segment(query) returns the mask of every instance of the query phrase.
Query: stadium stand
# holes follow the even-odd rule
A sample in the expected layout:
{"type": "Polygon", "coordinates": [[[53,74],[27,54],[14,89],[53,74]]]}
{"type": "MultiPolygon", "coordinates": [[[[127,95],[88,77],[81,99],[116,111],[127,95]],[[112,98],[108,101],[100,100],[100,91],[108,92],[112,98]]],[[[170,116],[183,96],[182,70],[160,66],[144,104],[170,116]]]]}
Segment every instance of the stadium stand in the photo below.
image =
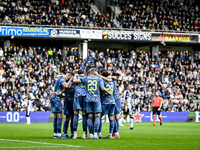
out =
{"type": "Polygon", "coordinates": [[[158,91],[163,99],[164,104],[162,109],[165,111],[191,111],[200,110],[200,77],[199,73],[200,53],[195,54],[195,62],[191,64],[191,56],[188,51],[174,52],[169,51],[165,56],[161,53],[155,55],[155,57],[151,60],[151,53],[131,50],[130,53],[126,53],[120,50],[116,51],[107,49],[105,52],[95,50],[95,51],[88,49],[88,59],[82,60],[82,53],[78,53],[76,49],[71,49],[66,46],[63,50],[59,49],[53,49],[53,56],[49,59],[48,54],[48,50],[33,47],[25,48],[20,48],[15,46],[9,48],[5,47],[0,49],[0,57],[1,61],[0,66],[0,111],[23,111],[23,105],[26,101],[28,95],[31,91],[35,96],[36,100],[33,109],[35,111],[50,111],[50,105],[49,101],[57,75],[79,68],[86,70],[92,67],[96,67],[98,69],[105,68],[111,71],[113,75],[118,76],[117,84],[120,92],[123,92],[126,85],[129,82],[132,86],[132,91],[134,94],[134,110],[143,111],[151,111],[151,101],[156,91],[158,91]],[[57,67],[56,67],[51,63],[55,63],[57,67]],[[58,71],[53,68],[59,68],[58,71]]]}
{"type": "Polygon", "coordinates": [[[141,0],[140,1],[136,0],[128,0],[126,1],[120,1],[119,4],[120,5],[122,10],[123,10],[121,14],[118,15],[118,20],[124,28],[136,29],[161,30],[166,30],[187,31],[199,31],[199,11],[198,4],[195,3],[195,1],[187,1],[187,0],[182,2],[178,1],[174,1],[174,3],[170,3],[167,1],[162,1],[153,0],[149,1],[141,0]]]}
{"type": "Polygon", "coordinates": [[[0,6],[0,12],[1,10],[0,18],[0,22],[4,24],[26,24],[34,26],[35,25],[45,25],[58,26],[87,27],[103,27],[112,28],[110,27],[116,28],[116,24],[113,22],[113,18],[109,15],[111,13],[107,13],[107,15],[105,15],[101,13],[95,14],[93,10],[92,10],[89,2],[91,2],[92,1],[84,0],[77,0],[73,1],[69,0],[65,0],[64,4],[59,1],[41,0],[43,1],[27,0],[21,0],[23,1],[15,0],[4,0],[0,6]]]}

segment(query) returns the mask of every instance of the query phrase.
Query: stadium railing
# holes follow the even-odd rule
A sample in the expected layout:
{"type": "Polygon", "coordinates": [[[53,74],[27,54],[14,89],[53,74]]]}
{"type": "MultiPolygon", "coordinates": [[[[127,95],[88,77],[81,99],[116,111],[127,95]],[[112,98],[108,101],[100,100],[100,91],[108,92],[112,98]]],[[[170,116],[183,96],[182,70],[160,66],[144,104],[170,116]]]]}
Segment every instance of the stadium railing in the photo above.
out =
{"type": "Polygon", "coordinates": [[[84,27],[70,26],[63,26],[47,25],[38,25],[22,24],[8,24],[0,23],[0,26],[4,26],[19,27],[30,27],[47,28],[58,28],[75,29],[82,29],[99,30],[108,30],[112,31],[110,30],[119,31],[128,31],[145,32],[155,32],[159,33],[157,32],[164,33],[181,33],[196,34],[200,34],[199,30],[198,32],[190,31],[183,31],[167,30],[149,30],[139,29],[135,29],[119,28],[111,28],[95,27],[86,27],[82,26],[84,27]]]}

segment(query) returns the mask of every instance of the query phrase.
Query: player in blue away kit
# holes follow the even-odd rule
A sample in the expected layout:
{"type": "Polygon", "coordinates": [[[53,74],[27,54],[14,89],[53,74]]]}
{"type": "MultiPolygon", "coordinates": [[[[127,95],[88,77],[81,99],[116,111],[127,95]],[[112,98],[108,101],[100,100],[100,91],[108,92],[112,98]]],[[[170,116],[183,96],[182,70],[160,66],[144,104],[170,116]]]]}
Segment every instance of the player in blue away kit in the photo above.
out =
{"type": "MultiPolygon", "coordinates": [[[[82,114],[83,122],[82,120],[83,131],[82,138],[84,139],[86,138],[87,124],[86,107],[86,103],[85,98],[86,100],[86,94],[85,85],[82,83],[77,83],[79,84],[75,84],[75,88],[74,103],[74,114],[73,125],[74,135],[73,139],[77,139],[77,134],[78,120],[79,110],[82,110],[82,114]]],[[[81,69],[77,72],[79,73],[75,75],[75,79],[76,78],[80,80],[84,77],[85,77],[84,72],[85,71],[81,69]]],[[[73,81],[74,76],[72,79],[72,83],[73,81]]]]}
{"type": "Polygon", "coordinates": [[[113,92],[113,96],[115,100],[115,109],[114,116],[115,114],[114,118],[115,116],[115,122],[114,133],[112,137],[115,138],[120,138],[119,135],[119,119],[120,115],[119,117],[121,110],[121,99],[119,94],[118,91],[116,83],[116,81],[113,81],[113,87],[114,85],[113,92]]]}
{"type": "Polygon", "coordinates": [[[56,80],[54,92],[54,94],[52,94],[50,99],[51,105],[51,112],[54,113],[54,120],[53,124],[54,128],[54,138],[66,138],[62,136],[61,135],[62,119],[62,109],[61,96],[56,96],[56,93],[61,93],[61,92],[64,88],[68,88],[68,83],[67,85],[66,80],[70,79],[72,76],[72,74],[71,73],[67,73],[64,77],[60,77],[60,78],[56,80]]]}
{"type": "MultiPolygon", "coordinates": [[[[109,96],[108,94],[103,91],[101,93],[102,112],[101,116],[106,115],[108,115],[110,122],[110,129],[109,136],[105,137],[108,138],[112,138],[112,136],[114,128],[114,120],[115,104],[115,100],[113,96],[109,96]]],[[[113,82],[107,82],[104,80],[103,80],[105,88],[109,91],[113,93],[113,89],[114,85],[113,82]]],[[[107,71],[103,71],[102,74],[104,77],[108,77],[109,73],[107,71]]],[[[97,133],[100,135],[97,135],[101,137],[101,133],[97,133]]]]}
{"type": "MultiPolygon", "coordinates": [[[[74,116],[73,105],[74,100],[75,86],[73,84],[72,79],[73,78],[69,79],[67,83],[69,88],[65,89],[63,89],[61,93],[65,93],[64,104],[64,114],[66,117],[65,122],[64,120],[63,131],[63,136],[65,136],[67,138],[73,138],[73,120],[74,116]],[[68,137],[67,130],[68,132],[69,122],[71,119],[70,127],[71,131],[71,135],[69,136],[68,137]]],[[[74,73],[78,73],[78,70],[74,70],[73,73],[74,76],[74,73]]]]}
{"type": "Polygon", "coordinates": [[[97,134],[99,128],[100,118],[100,114],[102,111],[100,95],[100,89],[105,92],[112,96],[113,94],[113,93],[108,91],[104,86],[103,80],[99,77],[94,75],[97,71],[97,69],[93,68],[92,68],[87,72],[88,76],[78,79],[75,77],[73,81],[75,83],[84,83],[86,88],[86,111],[88,114],[88,126],[90,134],[89,138],[93,138],[98,139],[97,134]],[[95,116],[94,124],[93,122],[93,116],[95,116]],[[93,134],[94,131],[94,136],[93,134]]]}

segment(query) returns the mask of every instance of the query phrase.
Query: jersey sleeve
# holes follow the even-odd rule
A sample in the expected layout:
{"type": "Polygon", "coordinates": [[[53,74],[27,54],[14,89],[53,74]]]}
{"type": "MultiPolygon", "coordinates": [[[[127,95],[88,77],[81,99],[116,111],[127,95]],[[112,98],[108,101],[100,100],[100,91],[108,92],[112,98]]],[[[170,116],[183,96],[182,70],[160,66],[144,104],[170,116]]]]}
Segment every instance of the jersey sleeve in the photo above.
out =
{"type": "Polygon", "coordinates": [[[104,83],[102,79],[100,78],[99,77],[99,81],[100,85],[99,83],[100,89],[103,87],[104,87],[104,83]]]}
{"type": "Polygon", "coordinates": [[[79,79],[81,81],[79,82],[85,83],[86,79],[86,77],[83,77],[79,79]]]}
{"type": "Polygon", "coordinates": [[[63,79],[61,79],[60,82],[61,86],[64,82],[65,83],[67,82],[63,79]]]}

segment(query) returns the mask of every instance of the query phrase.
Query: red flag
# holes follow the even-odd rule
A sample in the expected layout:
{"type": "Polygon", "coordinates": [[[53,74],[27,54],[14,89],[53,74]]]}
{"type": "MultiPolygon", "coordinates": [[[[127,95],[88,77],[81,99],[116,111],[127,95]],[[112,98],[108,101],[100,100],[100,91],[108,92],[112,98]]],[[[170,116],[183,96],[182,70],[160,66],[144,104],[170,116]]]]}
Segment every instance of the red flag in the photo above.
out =
{"type": "Polygon", "coordinates": [[[64,4],[64,0],[62,0],[62,4],[64,4]]]}

